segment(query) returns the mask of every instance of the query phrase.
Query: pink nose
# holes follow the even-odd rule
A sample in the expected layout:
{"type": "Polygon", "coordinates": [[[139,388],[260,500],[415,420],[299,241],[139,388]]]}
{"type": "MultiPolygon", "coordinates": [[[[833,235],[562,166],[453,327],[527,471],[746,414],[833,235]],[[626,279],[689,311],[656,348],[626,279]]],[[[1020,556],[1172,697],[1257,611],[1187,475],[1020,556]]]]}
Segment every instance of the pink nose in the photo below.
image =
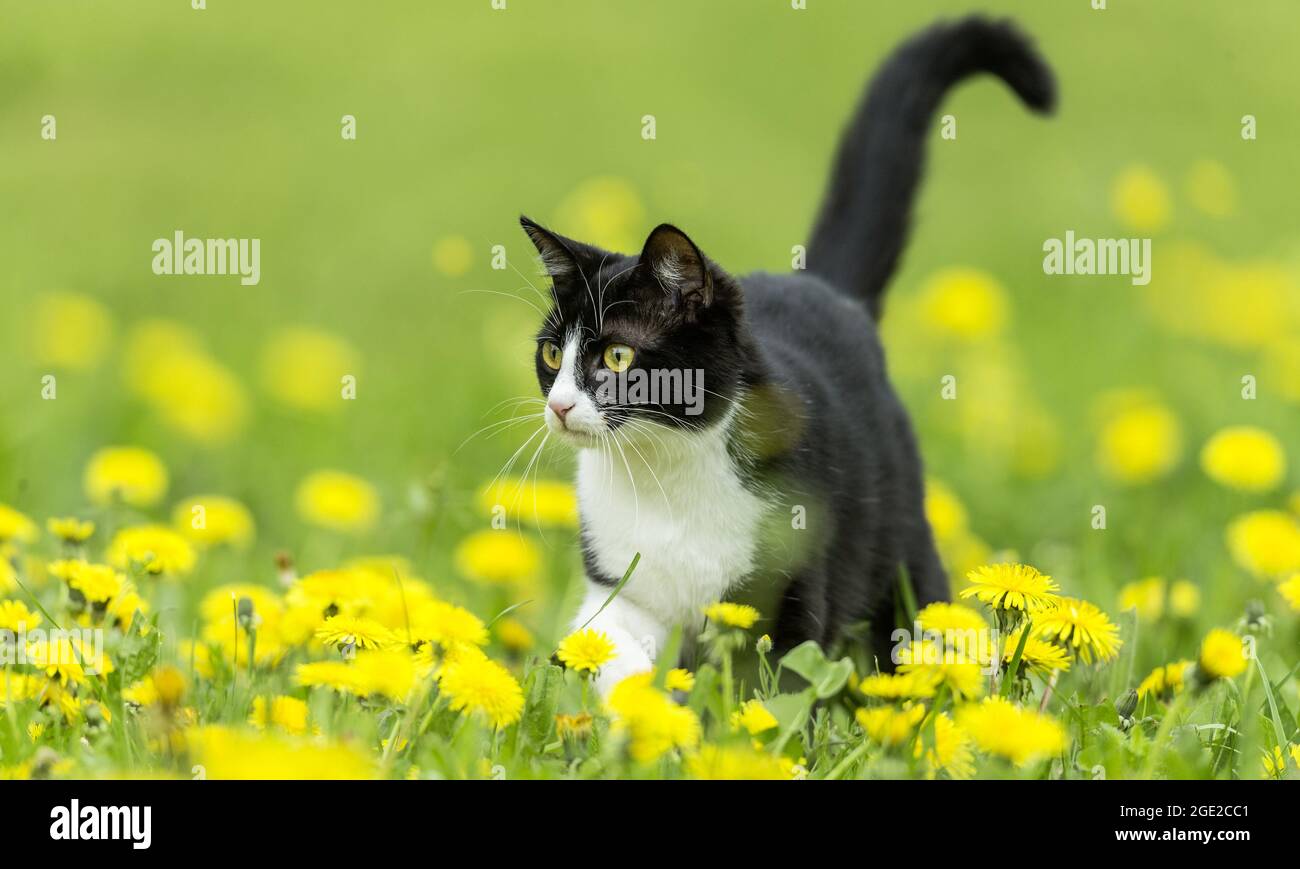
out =
{"type": "Polygon", "coordinates": [[[548,407],[564,422],[567,414],[574,406],[576,402],[570,401],[564,401],[554,398],[550,398],[548,402],[548,407]]]}

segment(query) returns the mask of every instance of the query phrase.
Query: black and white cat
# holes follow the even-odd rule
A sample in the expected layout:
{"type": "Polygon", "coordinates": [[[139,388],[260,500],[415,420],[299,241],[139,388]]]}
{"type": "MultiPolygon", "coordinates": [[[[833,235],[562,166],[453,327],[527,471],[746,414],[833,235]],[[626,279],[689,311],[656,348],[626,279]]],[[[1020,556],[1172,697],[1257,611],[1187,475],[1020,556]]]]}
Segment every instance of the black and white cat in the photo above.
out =
{"type": "Polygon", "coordinates": [[[868,619],[887,625],[873,632],[876,661],[887,670],[896,584],[905,569],[920,604],[947,598],[949,590],[924,513],[921,465],[907,414],[890,385],[876,328],[883,288],[902,251],[931,119],[947,89],[968,76],[985,71],[999,75],[1034,111],[1049,112],[1055,100],[1052,74],[1025,38],[1010,24],[975,18],[933,27],[904,44],[881,68],[843,137],[824,203],[807,250],[807,271],[788,275],[732,276],[706,257],[682,231],[665,223],[652,231],[639,255],[614,254],[551,232],[524,217],[521,221],[553,281],[553,305],[537,337],[536,366],[550,432],[578,448],[578,494],[588,593],[575,621],[580,626],[598,612],[638,551],[642,557],[629,583],[591,623],[614,640],[618,655],[598,676],[603,691],[633,672],[649,670],[674,624],[696,633],[706,605],[721,599],[755,600],[779,649],[811,638],[827,645],[847,623],[868,619]],[[656,382],[686,384],[697,374],[695,394],[681,386],[631,401],[634,391],[608,388],[613,380],[674,374],[656,382]]]}

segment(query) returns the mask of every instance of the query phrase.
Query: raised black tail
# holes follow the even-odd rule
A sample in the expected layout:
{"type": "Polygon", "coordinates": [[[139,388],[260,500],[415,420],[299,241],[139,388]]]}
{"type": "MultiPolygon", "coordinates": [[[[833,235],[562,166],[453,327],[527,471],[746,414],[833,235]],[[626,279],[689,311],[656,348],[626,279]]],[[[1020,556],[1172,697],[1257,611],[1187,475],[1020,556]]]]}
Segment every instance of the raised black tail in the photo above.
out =
{"type": "Polygon", "coordinates": [[[940,23],[910,39],[893,54],[875,76],[842,139],[829,184],[808,249],[808,269],[866,302],[873,315],[879,317],[882,289],[895,268],[907,236],[913,199],[924,163],[925,143],[931,119],[949,88],[969,76],[988,71],[1002,78],[1034,112],[1049,113],[1055,105],[1055,83],[1050,69],[1023,34],[1009,22],[973,17],[953,23],[940,23]]]}

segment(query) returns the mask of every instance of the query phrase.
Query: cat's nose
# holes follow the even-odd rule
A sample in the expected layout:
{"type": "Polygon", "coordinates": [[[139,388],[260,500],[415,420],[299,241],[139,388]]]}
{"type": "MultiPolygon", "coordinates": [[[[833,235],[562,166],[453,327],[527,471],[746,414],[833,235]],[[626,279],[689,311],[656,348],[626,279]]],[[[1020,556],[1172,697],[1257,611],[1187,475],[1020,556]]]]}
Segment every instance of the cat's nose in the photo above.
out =
{"type": "Polygon", "coordinates": [[[567,414],[575,405],[575,401],[571,400],[567,400],[551,397],[548,401],[548,406],[560,419],[563,423],[567,414]]]}

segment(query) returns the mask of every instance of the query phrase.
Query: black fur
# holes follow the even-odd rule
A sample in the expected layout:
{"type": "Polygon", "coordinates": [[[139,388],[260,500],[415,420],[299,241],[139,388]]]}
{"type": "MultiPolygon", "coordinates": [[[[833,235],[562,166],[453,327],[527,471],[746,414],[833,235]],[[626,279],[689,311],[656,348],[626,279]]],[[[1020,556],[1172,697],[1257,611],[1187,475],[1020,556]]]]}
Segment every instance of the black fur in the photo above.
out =
{"type": "MultiPolygon", "coordinates": [[[[809,273],[789,275],[754,274],[737,280],[706,258],[684,234],[667,224],[656,228],[638,257],[611,253],[556,235],[525,219],[521,221],[552,271],[556,304],[539,333],[537,371],[545,395],[556,375],[542,360],[542,344],[581,334],[582,380],[588,386],[600,370],[603,350],[611,341],[636,347],[636,367],[705,369],[708,393],[700,416],[687,416],[680,404],[605,407],[615,426],[652,422],[688,429],[719,424],[733,407],[741,408],[731,430],[732,454],[748,485],[776,503],[760,574],[747,588],[767,589],[779,601],[774,638],[783,648],[811,638],[827,645],[847,623],[866,618],[891,624],[897,578],[905,569],[920,604],[948,598],[948,586],[924,515],[921,463],[907,415],[889,383],[875,322],[882,289],[901,254],[931,116],[949,87],[968,75],[988,70],[1004,78],[1034,109],[1047,110],[1054,100],[1051,73],[1012,25],[974,18],[934,27],[903,45],[882,67],[843,138],[829,189],[809,247],[809,273]],[[792,509],[806,512],[806,528],[790,531],[792,509]]],[[[879,665],[888,668],[888,630],[876,630],[879,665]]]]}

